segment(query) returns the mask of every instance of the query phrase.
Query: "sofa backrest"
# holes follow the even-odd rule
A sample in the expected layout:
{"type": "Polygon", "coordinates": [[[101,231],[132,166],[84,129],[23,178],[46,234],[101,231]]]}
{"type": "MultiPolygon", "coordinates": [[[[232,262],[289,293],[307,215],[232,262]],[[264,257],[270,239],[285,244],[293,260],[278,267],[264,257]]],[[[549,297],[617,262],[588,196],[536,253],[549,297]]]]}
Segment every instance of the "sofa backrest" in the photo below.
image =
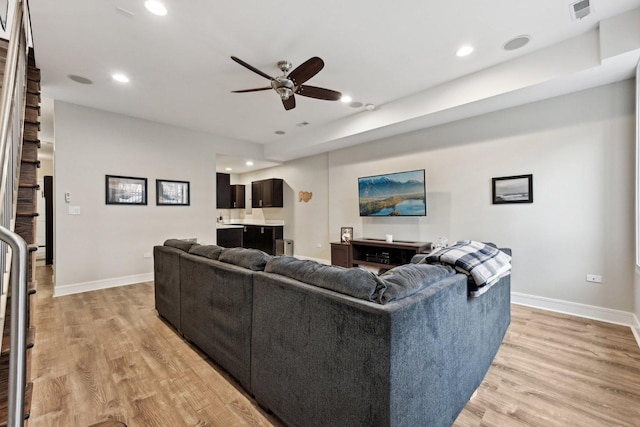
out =
{"type": "Polygon", "coordinates": [[[279,256],[270,258],[266,265],[265,271],[287,277],[308,284],[326,289],[357,298],[381,304],[386,304],[392,301],[403,299],[447,277],[453,276],[455,272],[451,267],[439,265],[415,264],[409,264],[396,267],[380,276],[366,270],[357,268],[347,268],[323,264],[309,260],[302,260],[288,256],[279,256]]]}

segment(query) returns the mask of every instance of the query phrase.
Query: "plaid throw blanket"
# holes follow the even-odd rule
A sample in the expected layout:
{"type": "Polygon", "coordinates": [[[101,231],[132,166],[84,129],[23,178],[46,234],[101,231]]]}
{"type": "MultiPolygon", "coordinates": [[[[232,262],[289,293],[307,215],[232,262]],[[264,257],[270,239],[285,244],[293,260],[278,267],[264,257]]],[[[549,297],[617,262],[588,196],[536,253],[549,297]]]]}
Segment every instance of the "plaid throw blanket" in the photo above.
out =
{"type": "Polygon", "coordinates": [[[430,264],[437,263],[445,264],[453,266],[456,270],[473,278],[476,286],[470,286],[469,292],[471,296],[476,297],[484,293],[501,278],[509,274],[511,269],[511,257],[505,253],[494,247],[479,242],[466,240],[467,241],[457,241],[451,246],[437,250],[429,254],[423,261],[430,264]]]}

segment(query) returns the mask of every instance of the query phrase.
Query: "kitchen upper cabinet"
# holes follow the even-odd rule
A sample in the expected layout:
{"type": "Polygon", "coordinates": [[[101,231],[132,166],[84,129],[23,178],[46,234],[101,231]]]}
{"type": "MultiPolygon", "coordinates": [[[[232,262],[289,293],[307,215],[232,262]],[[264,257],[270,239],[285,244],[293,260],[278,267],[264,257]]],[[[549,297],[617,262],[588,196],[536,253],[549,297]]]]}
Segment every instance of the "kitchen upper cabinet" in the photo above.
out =
{"type": "Polygon", "coordinates": [[[230,174],[218,173],[216,175],[216,207],[222,209],[226,209],[231,208],[231,195],[230,174]]]}
{"type": "Polygon", "coordinates": [[[245,185],[233,184],[235,185],[231,185],[231,208],[245,208],[245,185]]]}
{"type": "Polygon", "coordinates": [[[252,208],[278,207],[283,207],[283,180],[281,179],[272,178],[272,179],[261,180],[252,182],[252,208]]]}

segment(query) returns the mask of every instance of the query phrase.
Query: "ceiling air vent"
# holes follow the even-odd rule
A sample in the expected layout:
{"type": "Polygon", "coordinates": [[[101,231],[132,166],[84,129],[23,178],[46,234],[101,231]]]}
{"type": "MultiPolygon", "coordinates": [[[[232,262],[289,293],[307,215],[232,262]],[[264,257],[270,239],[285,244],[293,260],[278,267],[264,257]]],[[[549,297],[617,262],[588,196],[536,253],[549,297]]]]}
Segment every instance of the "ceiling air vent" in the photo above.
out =
{"type": "Polygon", "coordinates": [[[590,0],[581,0],[570,5],[571,13],[572,20],[578,20],[582,19],[587,16],[591,13],[591,9],[590,0]]]}

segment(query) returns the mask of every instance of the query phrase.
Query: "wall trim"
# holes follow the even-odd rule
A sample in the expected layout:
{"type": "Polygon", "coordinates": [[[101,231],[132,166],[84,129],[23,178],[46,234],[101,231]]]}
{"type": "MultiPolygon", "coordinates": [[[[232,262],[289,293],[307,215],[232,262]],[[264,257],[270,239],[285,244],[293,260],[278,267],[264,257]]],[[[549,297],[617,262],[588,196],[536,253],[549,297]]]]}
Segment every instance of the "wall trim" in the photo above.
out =
{"type": "Polygon", "coordinates": [[[600,307],[544,297],[514,292],[511,293],[512,303],[576,316],[630,327],[638,345],[640,348],[640,324],[634,313],[600,307]]]}
{"type": "Polygon", "coordinates": [[[635,338],[639,346],[640,346],[640,321],[636,315],[632,314],[634,324],[632,324],[631,328],[635,338]]]}
{"type": "Polygon", "coordinates": [[[154,280],[154,273],[146,273],[144,274],[140,274],[107,279],[88,282],[65,285],[55,286],[53,296],[56,297],[69,295],[86,292],[116,287],[130,285],[154,280]]]}

